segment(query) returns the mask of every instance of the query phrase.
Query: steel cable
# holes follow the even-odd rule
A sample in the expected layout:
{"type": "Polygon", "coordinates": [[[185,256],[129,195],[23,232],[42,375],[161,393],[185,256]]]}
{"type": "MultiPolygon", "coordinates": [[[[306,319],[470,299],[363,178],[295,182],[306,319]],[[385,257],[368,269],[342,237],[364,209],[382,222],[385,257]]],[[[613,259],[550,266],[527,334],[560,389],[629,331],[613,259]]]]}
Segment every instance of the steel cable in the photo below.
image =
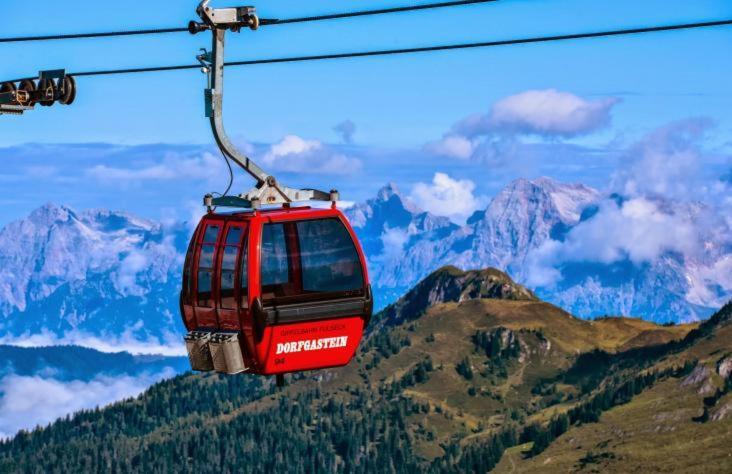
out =
{"type": "MultiPolygon", "coordinates": [[[[592,32],[491,41],[395,49],[299,56],[235,61],[225,62],[227,67],[326,60],[352,58],[395,55],[454,50],[550,42],[640,34],[669,31],[696,29],[732,25],[732,19],[714,21],[679,24],[592,32]]],[[[180,65],[87,71],[67,73],[69,75],[79,77],[154,72],[193,69],[200,69],[200,64],[180,65]]],[[[13,79],[7,82],[18,82],[29,78],[13,79]]]]}
{"type": "MultiPolygon", "coordinates": [[[[460,0],[453,1],[396,7],[371,10],[367,10],[284,19],[260,19],[260,26],[278,25],[331,20],[365,16],[387,14],[423,10],[461,6],[476,4],[497,2],[499,0],[460,0]]],[[[0,43],[60,40],[95,38],[123,36],[146,35],[174,33],[189,31],[187,27],[174,27],[170,28],[142,29],[134,30],[50,35],[9,37],[0,38],[0,43]]]]}

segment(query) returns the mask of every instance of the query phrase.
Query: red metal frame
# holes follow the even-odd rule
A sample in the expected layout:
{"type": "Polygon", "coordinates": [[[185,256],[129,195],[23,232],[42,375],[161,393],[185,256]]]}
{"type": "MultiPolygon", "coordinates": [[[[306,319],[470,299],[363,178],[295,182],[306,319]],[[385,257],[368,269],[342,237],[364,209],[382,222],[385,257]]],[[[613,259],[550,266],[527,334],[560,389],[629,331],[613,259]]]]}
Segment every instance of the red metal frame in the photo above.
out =
{"type": "MultiPolygon", "coordinates": [[[[306,220],[335,218],[340,221],[349,234],[358,255],[363,275],[364,289],[368,288],[368,276],[365,257],[354,231],[345,217],[337,208],[315,209],[307,207],[296,207],[225,214],[210,213],[203,217],[192,237],[192,243],[186,258],[188,277],[193,279],[191,284],[184,279],[190,290],[188,295],[184,286],[181,296],[181,313],[186,328],[190,331],[200,329],[230,331],[241,331],[241,347],[245,362],[252,372],[266,375],[346,365],[354,355],[362,336],[365,320],[362,314],[347,315],[334,318],[265,326],[259,338],[255,337],[252,311],[255,300],[261,297],[261,283],[260,278],[262,229],[264,224],[294,222],[306,220]],[[206,226],[219,225],[212,281],[212,298],[214,302],[211,308],[198,306],[198,267],[206,226]],[[237,303],[237,310],[221,308],[221,268],[228,231],[233,226],[243,227],[242,239],[238,244],[235,274],[235,296],[237,303]],[[240,280],[242,245],[247,245],[247,289],[246,302],[240,297],[240,280]]],[[[302,271],[299,259],[291,265],[296,284],[302,286],[302,271]]],[[[299,244],[296,239],[288,239],[288,254],[296,253],[299,244]]]]}

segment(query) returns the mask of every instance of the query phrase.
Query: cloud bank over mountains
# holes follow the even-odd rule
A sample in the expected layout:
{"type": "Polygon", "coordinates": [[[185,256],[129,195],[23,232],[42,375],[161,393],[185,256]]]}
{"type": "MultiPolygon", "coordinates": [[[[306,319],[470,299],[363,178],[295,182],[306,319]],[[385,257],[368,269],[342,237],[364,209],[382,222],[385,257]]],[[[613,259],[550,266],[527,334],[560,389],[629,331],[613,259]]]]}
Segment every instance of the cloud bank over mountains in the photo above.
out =
{"type": "Polygon", "coordinates": [[[488,114],[470,116],[457,123],[453,128],[456,133],[472,138],[484,135],[497,134],[535,135],[547,137],[556,137],[569,138],[588,134],[606,127],[611,123],[610,111],[620,101],[614,97],[596,100],[588,100],[570,93],[558,91],[554,89],[545,90],[529,90],[500,100],[494,104],[488,114]]]}
{"type": "Polygon", "coordinates": [[[38,426],[44,426],[68,414],[82,410],[105,406],[117,401],[139,395],[151,385],[163,379],[173,377],[176,373],[172,369],[153,374],[112,376],[100,375],[90,380],[81,380],[63,381],[52,377],[32,376],[25,376],[10,374],[0,378],[0,440],[13,436],[21,429],[29,430],[38,426]]]}
{"type": "MultiPolygon", "coordinates": [[[[254,156],[270,172],[283,172],[334,175],[354,174],[361,170],[362,164],[359,159],[348,155],[318,140],[307,139],[290,133],[277,142],[266,146],[239,141],[237,145],[241,152],[249,156],[254,156]]],[[[131,167],[112,166],[104,164],[93,165],[85,170],[85,174],[88,178],[105,182],[183,181],[193,179],[203,180],[211,184],[221,181],[221,177],[228,175],[228,170],[221,154],[206,151],[192,156],[181,155],[176,153],[165,153],[160,163],[141,163],[141,166],[131,167]]],[[[356,125],[351,132],[345,124],[340,125],[347,128],[342,132],[345,142],[349,144],[356,125]]]]}
{"type": "Polygon", "coordinates": [[[361,170],[361,160],[349,156],[317,140],[307,140],[295,135],[287,135],[280,141],[271,145],[262,158],[262,163],[270,172],[281,171],[314,174],[327,174],[331,175],[354,174],[361,170]]]}
{"type": "Polygon", "coordinates": [[[424,148],[426,152],[462,160],[471,159],[490,163],[501,158],[510,148],[521,144],[520,138],[533,136],[551,140],[565,139],[587,135],[603,129],[610,125],[612,108],[620,101],[615,98],[607,98],[596,100],[588,100],[570,93],[558,91],[554,89],[531,90],[507,97],[496,102],[487,114],[473,114],[459,121],[438,141],[427,143],[424,148]]]}
{"type": "Polygon", "coordinates": [[[431,184],[418,182],[412,189],[411,198],[417,205],[435,215],[448,217],[460,223],[464,223],[466,219],[487,202],[487,198],[475,195],[476,184],[472,181],[467,179],[453,179],[447,173],[437,172],[434,176],[431,184]]]}
{"type": "MultiPolygon", "coordinates": [[[[705,180],[699,172],[705,163],[716,158],[708,155],[715,153],[704,148],[704,137],[714,125],[707,119],[689,119],[669,124],[651,132],[625,151],[624,166],[613,175],[605,197],[595,205],[590,215],[559,240],[549,240],[529,256],[531,263],[528,284],[550,286],[561,279],[560,266],[573,262],[594,262],[608,265],[628,260],[635,266],[654,265],[668,254],[682,255],[697,262],[685,275],[693,284],[690,290],[696,303],[710,299],[698,297],[709,292],[700,289],[712,274],[718,282],[722,295],[732,291],[725,277],[713,269],[726,267],[723,255],[732,248],[732,229],[726,197],[732,194],[732,186],[720,180],[705,180]]],[[[724,296],[710,298],[715,304],[723,303],[724,296]]]]}

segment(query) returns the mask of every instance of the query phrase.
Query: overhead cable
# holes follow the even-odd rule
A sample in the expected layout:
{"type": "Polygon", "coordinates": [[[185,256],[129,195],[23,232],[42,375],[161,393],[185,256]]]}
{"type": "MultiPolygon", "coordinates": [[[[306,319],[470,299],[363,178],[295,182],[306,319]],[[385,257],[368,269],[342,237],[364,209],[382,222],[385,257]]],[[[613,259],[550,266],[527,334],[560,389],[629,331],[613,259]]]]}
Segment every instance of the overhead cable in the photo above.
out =
{"type": "MultiPolygon", "coordinates": [[[[394,49],[376,50],[366,51],[272,58],[235,61],[225,62],[227,67],[326,60],[407,54],[502,46],[554,42],[606,37],[634,35],[659,32],[707,28],[732,25],[732,19],[714,21],[667,25],[570,34],[477,42],[394,49]]],[[[86,71],[71,73],[67,74],[77,77],[140,73],[193,69],[199,69],[201,64],[191,64],[187,65],[179,65],[86,71]]],[[[12,80],[11,82],[17,82],[27,78],[12,80]]]]}
{"type": "MultiPolygon", "coordinates": [[[[377,15],[462,6],[476,4],[497,2],[499,0],[458,0],[452,1],[369,10],[354,11],[322,15],[281,19],[260,19],[260,26],[280,25],[287,24],[311,22],[377,15]]],[[[126,36],[166,34],[170,33],[189,32],[188,27],[173,27],[169,28],[163,28],[84,33],[8,37],[0,38],[0,43],[6,43],[40,41],[81,39],[126,36]]]]}

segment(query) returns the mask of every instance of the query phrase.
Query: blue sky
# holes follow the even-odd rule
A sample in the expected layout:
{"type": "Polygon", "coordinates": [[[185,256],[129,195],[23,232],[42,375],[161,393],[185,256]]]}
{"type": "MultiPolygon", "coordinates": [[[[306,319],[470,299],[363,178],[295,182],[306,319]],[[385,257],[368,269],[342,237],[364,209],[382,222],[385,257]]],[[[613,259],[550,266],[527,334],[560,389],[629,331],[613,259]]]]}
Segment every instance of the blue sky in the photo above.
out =
{"type": "MultiPolygon", "coordinates": [[[[229,133],[264,157],[270,145],[290,135],[325,144],[312,152],[356,157],[360,169],[345,174],[281,172],[290,185],[339,187],[346,200],[364,199],[389,180],[397,181],[407,192],[420,182],[430,182],[435,171],[447,172],[454,180],[473,180],[477,196],[491,196],[511,178],[547,174],[562,180],[578,180],[603,188],[618,165],[620,151],[658,126],[689,117],[709,117],[716,122],[705,140],[708,148],[729,152],[732,135],[732,93],[728,85],[732,70],[732,27],[703,30],[394,57],[232,68],[227,71],[225,115],[229,133]],[[486,114],[499,100],[528,90],[564,90],[588,101],[618,100],[609,112],[612,124],[571,137],[526,136],[521,141],[543,151],[499,163],[450,159],[425,153],[424,144],[440,139],[455,123],[472,114],[486,114]],[[333,127],[347,119],[357,125],[353,144],[344,145],[333,127]]],[[[197,202],[202,192],[225,186],[223,167],[204,179],[195,179],[195,169],[180,179],[114,175],[102,179],[102,170],[175,165],[209,148],[212,140],[202,109],[203,75],[195,71],[79,79],[78,101],[69,107],[40,108],[21,117],[0,117],[0,158],[3,162],[0,224],[23,215],[45,201],[58,201],[77,207],[114,207],[158,218],[197,202]],[[42,147],[26,144],[73,144],[110,143],[114,148],[42,147]],[[139,144],[169,144],[173,146],[119,148],[139,144]]],[[[230,36],[227,57],[232,60],[497,39],[732,18],[732,1],[598,1],[504,0],[492,4],[310,24],[271,27],[230,36]]],[[[71,71],[192,63],[199,47],[208,46],[208,35],[174,34],[150,37],[13,44],[0,44],[0,55],[13,60],[0,63],[0,79],[35,74],[39,69],[64,67],[71,71]]],[[[40,19],[22,14],[3,26],[2,36],[156,27],[184,25],[193,15],[196,1],[108,2],[76,1],[71,8],[58,8],[58,2],[36,1],[33,9],[54,12],[40,19]]],[[[257,7],[261,17],[287,17],[403,4],[397,1],[305,2],[273,0],[257,7]]],[[[730,164],[719,156],[707,169],[713,176],[730,164]]],[[[5,0],[4,8],[23,12],[27,2],[5,0]]],[[[237,191],[250,185],[240,178],[237,191]]]]}

